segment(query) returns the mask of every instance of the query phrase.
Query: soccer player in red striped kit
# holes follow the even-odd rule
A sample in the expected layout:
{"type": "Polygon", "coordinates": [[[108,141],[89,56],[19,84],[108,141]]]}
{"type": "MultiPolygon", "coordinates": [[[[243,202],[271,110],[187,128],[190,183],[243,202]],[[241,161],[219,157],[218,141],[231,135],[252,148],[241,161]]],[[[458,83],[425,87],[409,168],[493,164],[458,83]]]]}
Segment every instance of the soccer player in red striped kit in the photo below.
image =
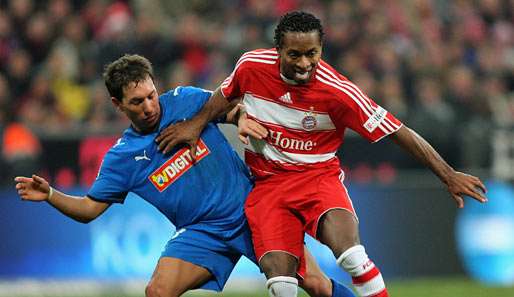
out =
{"type": "Polygon", "coordinates": [[[255,251],[261,268],[265,273],[270,296],[290,297],[297,296],[296,270],[305,264],[303,257],[303,240],[305,232],[329,247],[337,259],[336,264],[351,275],[355,289],[360,296],[389,297],[379,269],[369,258],[359,240],[358,221],[351,200],[343,183],[344,177],[336,152],[342,144],[345,131],[348,127],[373,143],[388,137],[431,169],[447,187],[458,207],[464,207],[463,194],[482,202],[486,201],[484,184],[476,177],[454,170],[424,139],[366,96],[359,88],[321,59],[323,31],[320,21],[310,13],[292,12],[283,15],[275,31],[275,48],[247,52],[239,59],[232,74],[224,81],[198,115],[191,120],[171,127],[156,138],[164,152],[180,142],[187,142],[192,148],[206,123],[226,107],[229,101],[242,96],[248,119],[239,122],[252,132],[244,158],[256,178],[256,183],[245,204],[245,212],[251,227],[255,251]]]}

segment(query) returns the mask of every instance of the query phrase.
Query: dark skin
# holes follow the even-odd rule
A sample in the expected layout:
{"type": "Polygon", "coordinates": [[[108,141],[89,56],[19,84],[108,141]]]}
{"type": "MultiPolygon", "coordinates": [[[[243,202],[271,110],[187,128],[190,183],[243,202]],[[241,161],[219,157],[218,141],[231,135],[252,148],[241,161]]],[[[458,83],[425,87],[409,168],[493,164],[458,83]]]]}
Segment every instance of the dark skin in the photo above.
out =
{"type": "MultiPolygon", "coordinates": [[[[482,203],[488,201],[485,196],[486,188],[479,178],[454,170],[434,149],[430,144],[414,131],[405,125],[387,137],[430,169],[446,186],[451,196],[459,208],[464,207],[464,196],[468,196],[482,203]]],[[[306,84],[310,79],[321,58],[322,45],[317,31],[307,32],[285,32],[281,45],[278,49],[280,64],[280,73],[292,84],[306,84]]],[[[351,212],[339,209],[329,211],[321,218],[317,236],[318,240],[329,247],[337,259],[348,248],[359,244],[358,222],[351,212]]],[[[228,100],[217,89],[199,115],[188,122],[179,123],[163,132],[156,140],[160,143],[159,147],[165,151],[169,151],[174,146],[180,143],[195,144],[201,131],[206,124],[228,104],[228,100]]],[[[259,263],[267,278],[278,276],[295,276],[296,269],[298,264],[296,258],[284,252],[270,252],[263,256],[259,263]]],[[[238,125],[249,126],[251,121],[254,128],[250,130],[242,130],[247,135],[261,139],[267,136],[265,127],[255,128],[259,125],[250,120],[243,118],[238,125]]]]}

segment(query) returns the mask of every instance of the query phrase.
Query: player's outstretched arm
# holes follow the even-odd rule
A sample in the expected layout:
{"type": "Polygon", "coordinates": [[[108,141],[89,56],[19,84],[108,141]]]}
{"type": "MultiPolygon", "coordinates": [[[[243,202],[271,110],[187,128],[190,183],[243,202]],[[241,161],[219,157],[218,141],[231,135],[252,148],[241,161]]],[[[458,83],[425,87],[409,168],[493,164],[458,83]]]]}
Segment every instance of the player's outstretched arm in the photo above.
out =
{"type": "Polygon", "coordinates": [[[46,201],[65,215],[75,220],[83,223],[87,223],[96,218],[108,208],[110,204],[93,200],[88,197],[80,197],[68,195],[53,189],[45,179],[36,175],[32,175],[32,177],[16,177],[15,179],[17,192],[22,200],[39,202],[46,201]]]}
{"type": "Polygon", "coordinates": [[[209,122],[220,117],[228,112],[229,108],[229,102],[222,94],[219,87],[212,95],[209,100],[197,114],[192,119],[172,125],[166,128],[157,136],[155,141],[158,143],[159,150],[165,153],[169,152],[175,145],[182,143],[188,144],[191,149],[191,156],[196,156],[196,145],[202,131],[207,124],[209,122]]]}
{"type": "Polygon", "coordinates": [[[396,132],[390,136],[393,141],[428,167],[434,172],[447,187],[449,192],[459,208],[464,207],[463,195],[469,196],[482,203],[488,201],[485,196],[486,188],[480,179],[474,176],[459,172],[453,169],[437,152],[427,141],[414,131],[404,125],[396,132]]]}

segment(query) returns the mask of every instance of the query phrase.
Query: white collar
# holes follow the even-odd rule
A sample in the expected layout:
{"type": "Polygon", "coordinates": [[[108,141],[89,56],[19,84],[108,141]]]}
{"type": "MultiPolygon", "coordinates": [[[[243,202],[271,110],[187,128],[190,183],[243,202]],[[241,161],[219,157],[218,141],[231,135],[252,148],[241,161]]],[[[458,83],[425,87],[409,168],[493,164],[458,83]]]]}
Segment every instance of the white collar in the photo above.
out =
{"type": "Polygon", "coordinates": [[[298,85],[299,84],[295,81],[287,78],[281,73],[280,74],[280,78],[281,76],[282,80],[288,84],[294,85],[298,85]]]}

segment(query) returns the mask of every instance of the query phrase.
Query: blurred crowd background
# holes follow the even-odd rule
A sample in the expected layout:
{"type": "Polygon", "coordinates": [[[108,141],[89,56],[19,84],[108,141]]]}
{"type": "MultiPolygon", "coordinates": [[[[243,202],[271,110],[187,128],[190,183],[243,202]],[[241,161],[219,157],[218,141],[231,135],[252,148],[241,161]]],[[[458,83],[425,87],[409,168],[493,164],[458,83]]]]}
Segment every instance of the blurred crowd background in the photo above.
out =
{"type": "Polygon", "coordinates": [[[40,170],[48,159],[45,153],[45,143],[64,143],[98,135],[118,135],[129,123],[112,107],[101,76],[104,65],[127,53],[139,53],[153,61],[159,90],[163,91],[179,85],[193,85],[214,90],[231,71],[239,56],[246,50],[273,47],[273,31],[279,16],[290,10],[306,10],[321,18],[325,33],[323,58],[364,90],[368,95],[426,138],[456,167],[475,168],[491,168],[495,130],[514,128],[514,0],[355,0],[313,1],[291,0],[176,0],[172,1],[144,0],[111,1],[99,0],[2,0],[0,4],[0,114],[1,182],[9,183],[14,174],[29,174],[31,170],[40,170]]]}

